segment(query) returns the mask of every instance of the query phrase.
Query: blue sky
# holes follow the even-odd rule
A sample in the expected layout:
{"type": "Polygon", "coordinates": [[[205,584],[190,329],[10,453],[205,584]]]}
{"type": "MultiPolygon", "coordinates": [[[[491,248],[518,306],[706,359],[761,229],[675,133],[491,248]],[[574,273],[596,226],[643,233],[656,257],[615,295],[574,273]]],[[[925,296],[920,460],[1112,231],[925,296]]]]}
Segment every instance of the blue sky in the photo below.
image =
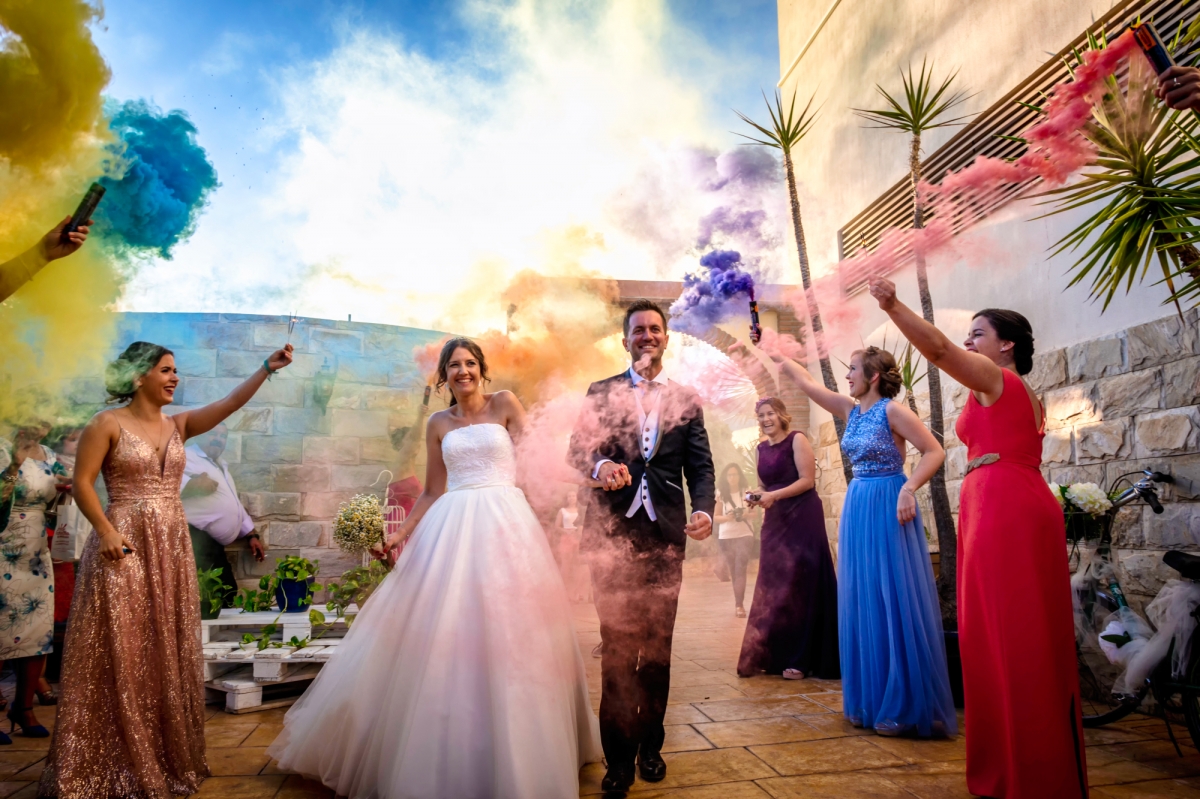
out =
{"type": "Polygon", "coordinates": [[[314,315],[337,316],[356,306],[356,318],[427,324],[442,311],[425,307],[440,287],[428,283],[383,303],[374,294],[396,294],[398,265],[381,266],[410,240],[421,264],[439,260],[448,296],[486,269],[506,273],[538,263],[555,231],[580,224],[603,235],[609,255],[582,265],[621,277],[679,277],[680,268],[637,253],[607,219],[614,200],[659,171],[690,147],[717,151],[736,146],[734,107],[757,113],[778,76],[776,6],[772,0],[595,0],[591,2],[398,2],[109,0],[95,37],[114,74],[107,94],[121,100],[146,97],[162,108],[187,111],[222,180],[193,240],[180,248],[174,263],[148,263],[132,286],[125,305],[136,310],[253,310],[284,313],[297,302],[314,315]],[[458,201],[478,185],[487,196],[467,205],[458,201]],[[558,183],[574,159],[582,167],[576,179],[558,183]],[[556,164],[540,162],[559,142],[565,145],[556,164]],[[394,223],[396,238],[366,239],[394,223]],[[486,130],[461,136],[466,124],[477,122],[486,130]],[[581,131],[576,153],[570,153],[572,131],[581,131]],[[458,155],[465,153],[470,170],[457,168],[458,155]],[[548,143],[527,145],[545,132],[548,143]],[[561,190],[562,202],[545,201],[561,190]]]}

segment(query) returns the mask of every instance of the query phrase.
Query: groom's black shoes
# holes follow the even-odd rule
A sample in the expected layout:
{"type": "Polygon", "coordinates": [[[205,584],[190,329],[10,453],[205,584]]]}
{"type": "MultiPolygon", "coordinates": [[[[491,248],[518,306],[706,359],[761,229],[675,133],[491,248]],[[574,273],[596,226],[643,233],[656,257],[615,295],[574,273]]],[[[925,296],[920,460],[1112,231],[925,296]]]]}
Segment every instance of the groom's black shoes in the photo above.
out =
{"type": "Polygon", "coordinates": [[[651,753],[643,751],[639,754],[638,763],[639,772],[643,780],[650,782],[658,782],[664,779],[666,775],[666,763],[658,752],[651,753]]]}
{"type": "Polygon", "coordinates": [[[603,791],[624,794],[633,785],[635,775],[633,762],[625,764],[610,764],[601,786],[603,791]]]}

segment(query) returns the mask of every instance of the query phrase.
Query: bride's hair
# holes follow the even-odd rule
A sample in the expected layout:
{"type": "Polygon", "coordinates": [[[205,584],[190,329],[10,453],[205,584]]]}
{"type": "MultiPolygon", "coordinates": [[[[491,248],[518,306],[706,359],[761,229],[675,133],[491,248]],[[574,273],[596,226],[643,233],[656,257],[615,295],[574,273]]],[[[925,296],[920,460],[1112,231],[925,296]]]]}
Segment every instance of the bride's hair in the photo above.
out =
{"type": "MultiPolygon", "coordinates": [[[[479,363],[481,382],[490,382],[486,359],[482,350],[474,340],[464,337],[457,337],[449,340],[444,344],[438,360],[436,389],[440,392],[443,387],[448,383],[447,371],[449,362],[455,350],[460,348],[467,349],[479,363]]],[[[451,390],[450,406],[456,405],[457,401],[451,390]]]]}

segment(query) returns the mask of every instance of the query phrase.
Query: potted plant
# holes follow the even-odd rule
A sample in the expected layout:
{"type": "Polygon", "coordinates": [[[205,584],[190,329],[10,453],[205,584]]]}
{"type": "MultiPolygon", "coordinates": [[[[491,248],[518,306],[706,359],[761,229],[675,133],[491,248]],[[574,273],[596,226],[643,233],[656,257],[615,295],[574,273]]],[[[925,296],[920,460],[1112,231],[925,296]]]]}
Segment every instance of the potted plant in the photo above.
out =
{"type": "Polygon", "coordinates": [[[351,618],[345,618],[345,612],[351,604],[357,604],[360,609],[390,571],[380,561],[373,561],[366,566],[354,568],[343,574],[340,582],[332,581],[325,585],[328,598],[326,609],[334,613],[336,618],[343,619],[348,627],[351,622],[351,618]]]}
{"type": "Polygon", "coordinates": [[[323,588],[314,582],[320,564],[298,556],[289,556],[278,560],[274,574],[275,582],[274,596],[281,612],[293,613],[306,611],[311,604],[313,592],[323,588]]]}
{"type": "Polygon", "coordinates": [[[210,620],[218,618],[223,604],[224,591],[232,587],[223,583],[221,577],[222,571],[219,567],[206,571],[197,569],[197,574],[199,587],[201,619],[210,620]]]}
{"type": "Polygon", "coordinates": [[[246,588],[240,590],[234,600],[234,606],[244,613],[250,613],[270,610],[274,601],[275,578],[273,574],[263,576],[259,582],[257,590],[246,588]]]}

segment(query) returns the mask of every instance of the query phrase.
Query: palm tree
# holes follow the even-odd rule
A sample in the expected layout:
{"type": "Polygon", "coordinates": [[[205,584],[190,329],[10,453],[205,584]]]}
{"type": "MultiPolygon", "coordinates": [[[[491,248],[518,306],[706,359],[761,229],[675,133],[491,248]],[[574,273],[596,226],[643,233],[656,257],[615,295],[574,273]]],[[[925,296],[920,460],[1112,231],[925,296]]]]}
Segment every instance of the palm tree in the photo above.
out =
{"type": "MultiPolygon", "coordinates": [[[[1156,265],[1171,293],[1166,301],[1178,303],[1181,298],[1197,299],[1200,294],[1200,256],[1194,236],[1200,232],[1200,196],[1195,189],[1200,182],[1200,142],[1196,140],[1197,116],[1188,112],[1171,110],[1153,96],[1156,78],[1143,59],[1133,58],[1125,84],[1111,76],[1104,97],[1093,106],[1092,118],[1081,132],[1097,148],[1096,166],[1071,184],[1043,193],[1056,207],[1047,216],[1087,206],[1094,208],[1088,217],[1058,242],[1054,254],[1082,249],[1082,254],[1072,267],[1071,286],[1091,278],[1091,297],[1102,298],[1105,310],[1122,287],[1127,292],[1156,265]],[[1176,279],[1185,281],[1177,290],[1176,279]]],[[[1090,37],[1089,47],[1097,49],[1107,46],[1104,38],[1090,37]]]]}
{"type": "MultiPolygon", "coordinates": [[[[925,211],[919,189],[922,176],[920,155],[923,134],[930,130],[963,124],[966,116],[948,117],[949,113],[968,98],[966,94],[951,88],[958,72],[953,73],[935,86],[932,66],[923,61],[919,74],[915,74],[911,66],[901,74],[904,90],[902,97],[896,98],[877,84],[877,89],[887,106],[878,110],[853,109],[856,114],[871,123],[870,127],[904,132],[910,135],[909,168],[913,214],[913,228],[924,228],[925,211]]],[[[938,587],[944,624],[949,628],[956,626],[956,534],[943,465],[930,481],[930,495],[940,552],[938,587]]],[[[930,401],[930,429],[939,441],[944,441],[944,417],[939,369],[928,363],[925,376],[928,381],[930,401]]],[[[923,252],[916,252],[915,263],[920,303],[924,319],[931,324],[936,323],[923,252]]]]}
{"type": "MultiPolygon", "coordinates": [[[[786,114],[780,94],[777,90],[774,105],[764,96],[771,119],[770,127],[759,124],[740,112],[734,111],[742,120],[756,130],[763,138],[737,133],[754,144],[781,150],[788,188],[792,220],[798,253],[802,282],[806,295],[811,325],[818,353],[825,353],[823,328],[819,308],[812,290],[812,282],[797,190],[792,150],[810,130],[816,119],[816,112],[812,108],[812,97],[800,113],[796,115],[796,97],[794,93],[786,114]]],[[[827,353],[820,354],[819,361],[824,385],[832,391],[839,391],[827,353]]],[[[843,457],[842,466],[847,485],[853,479],[853,472],[848,460],[843,457]]],[[[844,422],[835,416],[834,421],[839,442],[844,432],[844,422]]]]}

